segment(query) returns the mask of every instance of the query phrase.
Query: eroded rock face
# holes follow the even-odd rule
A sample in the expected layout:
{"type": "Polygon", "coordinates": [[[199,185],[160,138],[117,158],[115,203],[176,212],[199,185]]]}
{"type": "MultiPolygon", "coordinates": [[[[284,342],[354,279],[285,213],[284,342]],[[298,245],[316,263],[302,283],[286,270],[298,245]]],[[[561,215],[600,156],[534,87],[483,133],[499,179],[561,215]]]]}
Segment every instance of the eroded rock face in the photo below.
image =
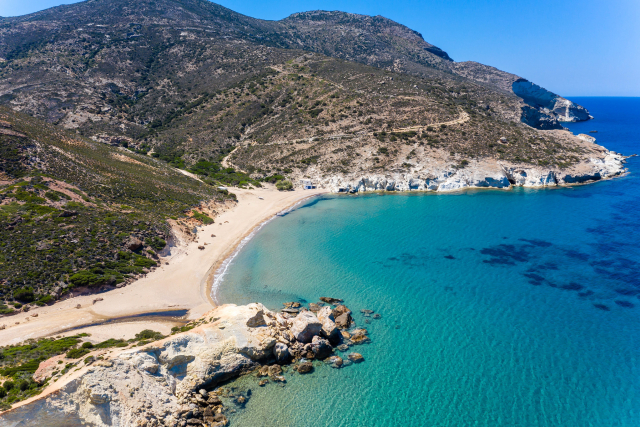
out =
{"type": "Polygon", "coordinates": [[[291,355],[288,346],[282,343],[276,343],[275,347],[274,348],[274,354],[277,363],[282,364],[288,363],[291,358],[291,355]]]}
{"type": "MultiPolygon", "coordinates": [[[[125,350],[113,359],[94,363],[85,374],[65,385],[59,393],[46,398],[46,405],[59,410],[78,413],[83,420],[95,426],[124,426],[135,425],[151,418],[162,419],[166,425],[175,425],[182,406],[180,401],[203,388],[252,370],[263,361],[273,357],[277,333],[276,328],[266,324],[277,325],[276,314],[269,311],[261,304],[251,304],[246,306],[226,305],[217,308],[205,316],[207,323],[188,332],[156,342],[144,347],[125,350]]],[[[49,369],[45,363],[43,370],[49,369]]]]}
{"type": "Polygon", "coordinates": [[[325,339],[318,336],[314,336],[312,342],[311,351],[313,352],[315,359],[323,360],[332,354],[333,349],[329,341],[325,339]]]}
{"type": "Polygon", "coordinates": [[[592,155],[571,166],[561,169],[549,166],[521,165],[513,165],[488,159],[470,162],[466,167],[459,169],[451,169],[447,167],[421,170],[404,174],[394,173],[385,175],[347,176],[336,176],[318,179],[322,186],[329,188],[334,192],[354,193],[376,191],[424,191],[447,192],[458,191],[470,188],[485,188],[508,189],[518,186],[527,187],[552,187],[600,180],[625,174],[627,171],[624,165],[626,157],[617,153],[609,151],[594,144],[592,137],[586,135],[573,137],[591,145],[592,155]]]}
{"type": "MultiPolygon", "coordinates": [[[[268,376],[271,381],[286,382],[281,364],[300,361],[294,368],[301,374],[313,371],[313,364],[305,359],[329,360],[329,365],[337,368],[351,362],[332,355],[333,349],[329,337],[342,341],[342,335],[333,321],[335,313],[351,318],[351,310],[341,304],[333,310],[328,306],[323,307],[315,314],[304,309],[293,319],[286,319],[282,313],[271,312],[261,304],[250,304],[245,306],[227,305],[218,307],[201,318],[203,324],[189,331],[144,346],[125,350],[109,359],[96,361],[75,379],[63,385],[59,392],[44,398],[44,408],[77,414],[84,422],[97,426],[121,426],[148,425],[149,420],[162,420],[163,425],[177,426],[189,419],[195,423],[204,420],[212,425],[219,400],[214,394],[207,392],[220,383],[260,367],[259,376],[268,376]]],[[[58,364],[55,358],[42,363],[36,375],[42,382],[58,364]]],[[[367,331],[360,328],[348,337],[368,343],[367,331]]]]}
{"type": "Polygon", "coordinates": [[[321,334],[331,342],[331,344],[337,344],[340,340],[340,335],[338,327],[336,326],[335,319],[333,316],[331,308],[327,306],[320,309],[317,313],[317,317],[322,324],[321,334]]]}

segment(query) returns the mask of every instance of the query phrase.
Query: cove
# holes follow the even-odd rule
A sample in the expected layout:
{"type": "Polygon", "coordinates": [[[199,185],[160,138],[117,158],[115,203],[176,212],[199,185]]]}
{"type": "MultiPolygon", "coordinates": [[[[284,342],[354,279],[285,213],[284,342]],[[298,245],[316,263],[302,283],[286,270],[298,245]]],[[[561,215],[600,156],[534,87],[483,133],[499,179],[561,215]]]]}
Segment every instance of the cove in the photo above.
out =
{"type": "MultiPolygon", "coordinates": [[[[623,178],[586,186],[546,190],[470,191],[454,195],[412,194],[341,196],[323,196],[264,226],[232,262],[217,294],[218,301],[242,304],[259,301],[276,310],[286,301],[315,302],[322,296],[342,298],[354,309],[356,322],[370,331],[373,343],[355,348],[366,358],[364,363],[337,370],[319,364],[315,373],[304,377],[293,376],[283,388],[272,383],[261,389],[253,377],[243,377],[228,386],[252,391],[251,399],[230,418],[233,425],[252,426],[386,425],[421,426],[636,426],[640,410],[640,347],[640,247],[640,189],[636,174],[638,158],[629,159],[631,174],[623,178]],[[383,317],[367,324],[359,309],[373,309],[383,317]]],[[[576,134],[597,128],[598,143],[628,155],[638,150],[639,99],[585,98],[578,100],[597,116],[595,121],[569,125],[576,134]]]]}

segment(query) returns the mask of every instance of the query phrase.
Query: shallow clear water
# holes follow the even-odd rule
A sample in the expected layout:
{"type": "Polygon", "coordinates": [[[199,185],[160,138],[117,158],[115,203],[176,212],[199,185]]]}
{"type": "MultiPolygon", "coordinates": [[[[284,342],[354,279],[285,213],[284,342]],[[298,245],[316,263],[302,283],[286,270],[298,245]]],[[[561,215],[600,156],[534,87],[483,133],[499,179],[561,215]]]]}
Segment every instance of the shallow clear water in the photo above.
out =
{"type": "MultiPolygon", "coordinates": [[[[354,311],[357,323],[369,329],[374,343],[356,348],[367,362],[335,371],[321,365],[308,376],[287,375],[288,385],[258,387],[255,378],[245,377],[231,386],[252,390],[251,400],[230,419],[235,426],[262,426],[637,426],[640,415],[640,187],[636,173],[640,161],[629,159],[630,176],[589,186],[550,190],[470,191],[456,195],[410,194],[323,197],[265,225],[243,249],[229,269],[218,292],[218,300],[242,304],[258,300],[275,309],[286,301],[316,302],[321,295],[343,298],[354,311]],[[383,315],[367,325],[359,310],[367,307],[383,315]]],[[[575,98],[597,118],[591,122],[568,125],[575,134],[597,129],[598,143],[625,154],[640,152],[640,98],[575,98]]]]}

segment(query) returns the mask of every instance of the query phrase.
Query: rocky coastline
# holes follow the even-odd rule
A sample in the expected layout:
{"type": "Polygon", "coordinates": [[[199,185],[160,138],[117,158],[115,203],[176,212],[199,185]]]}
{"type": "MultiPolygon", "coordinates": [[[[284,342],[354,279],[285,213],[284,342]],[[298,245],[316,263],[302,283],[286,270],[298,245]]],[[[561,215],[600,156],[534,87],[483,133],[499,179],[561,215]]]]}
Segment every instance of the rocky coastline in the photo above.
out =
{"type": "MultiPolygon", "coordinates": [[[[189,330],[139,348],[133,348],[103,357],[88,358],[81,369],[66,378],[59,378],[60,386],[38,399],[39,408],[76,415],[82,422],[97,426],[225,426],[229,424],[227,414],[235,411],[234,406],[244,406],[250,395],[234,395],[224,387],[225,382],[245,374],[256,375],[256,386],[264,387],[272,383],[284,386],[288,376],[313,372],[320,362],[337,369],[365,361],[363,355],[352,350],[353,346],[371,342],[367,329],[356,327],[351,310],[339,299],[322,297],[321,301],[304,306],[298,302],[285,303],[281,312],[275,312],[258,303],[241,306],[230,304],[219,306],[187,326],[189,330]],[[226,407],[220,397],[234,402],[226,407]]],[[[44,361],[34,376],[42,381],[51,363],[44,361]]],[[[366,324],[382,316],[370,310],[362,311],[366,324]]]]}
{"type": "Polygon", "coordinates": [[[463,168],[451,166],[417,167],[408,172],[385,172],[377,174],[360,174],[356,173],[317,178],[318,185],[337,193],[353,193],[377,191],[395,191],[399,192],[416,191],[449,192],[475,188],[485,188],[508,189],[515,187],[542,188],[585,184],[616,177],[626,174],[625,161],[628,157],[612,151],[604,150],[600,156],[594,156],[566,169],[550,168],[539,166],[511,164],[493,160],[473,160],[463,168]]]}

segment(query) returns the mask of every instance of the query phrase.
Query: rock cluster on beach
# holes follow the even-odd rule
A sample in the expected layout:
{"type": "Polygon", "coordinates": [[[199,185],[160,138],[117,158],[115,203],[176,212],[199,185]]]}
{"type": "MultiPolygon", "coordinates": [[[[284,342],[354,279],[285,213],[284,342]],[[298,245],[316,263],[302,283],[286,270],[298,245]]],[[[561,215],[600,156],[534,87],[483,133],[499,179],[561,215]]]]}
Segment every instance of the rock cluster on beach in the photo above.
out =
{"type": "MultiPolygon", "coordinates": [[[[316,363],[323,363],[336,369],[364,361],[361,353],[351,352],[344,359],[333,351],[337,349],[341,352],[348,351],[351,346],[370,342],[367,329],[355,327],[352,311],[340,300],[327,298],[306,308],[299,303],[287,303],[281,312],[270,311],[261,304],[255,303],[244,306],[224,305],[212,310],[196,322],[195,328],[139,348],[125,350],[108,360],[99,360],[87,367],[73,379],[61,386],[60,391],[45,398],[44,406],[76,414],[85,422],[98,426],[181,426],[200,425],[221,427],[228,423],[219,395],[224,391],[218,386],[223,382],[243,374],[255,372],[259,387],[272,383],[286,384],[284,372],[307,374],[314,371],[316,363]]],[[[236,396],[235,404],[243,404],[249,397],[236,396]]]]}

